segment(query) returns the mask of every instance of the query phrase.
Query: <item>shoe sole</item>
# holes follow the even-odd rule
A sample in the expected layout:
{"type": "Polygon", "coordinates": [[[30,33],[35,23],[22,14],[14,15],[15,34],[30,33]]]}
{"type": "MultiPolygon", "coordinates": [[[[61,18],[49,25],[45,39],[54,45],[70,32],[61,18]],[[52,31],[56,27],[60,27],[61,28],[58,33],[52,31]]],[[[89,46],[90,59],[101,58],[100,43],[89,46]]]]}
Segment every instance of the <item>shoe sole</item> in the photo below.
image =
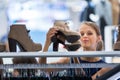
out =
{"type": "Polygon", "coordinates": [[[60,31],[58,31],[57,35],[62,35],[69,43],[73,43],[79,40],[80,38],[80,36],[78,35],[66,35],[60,31]]]}
{"type": "Polygon", "coordinates": [[[66,36],[66,40],[71,43],[73,43],[79,40],[80,38],[80,36],[74,35],[69,35],[71,36],[66,36]]]}
{"type": "Polygon", "coordinates": [[[73,45],[65,45],[68,51],[75,51],[81,47],[81,45],[79,44],[75,44],[73,45]]]}

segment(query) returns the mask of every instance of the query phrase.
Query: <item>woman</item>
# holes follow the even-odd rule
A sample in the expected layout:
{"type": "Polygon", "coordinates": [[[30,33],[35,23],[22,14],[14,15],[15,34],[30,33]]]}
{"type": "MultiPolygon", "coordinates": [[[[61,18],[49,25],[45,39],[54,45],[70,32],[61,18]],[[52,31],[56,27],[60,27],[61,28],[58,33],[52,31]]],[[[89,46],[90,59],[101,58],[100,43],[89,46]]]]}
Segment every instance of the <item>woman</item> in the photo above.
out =
{"type": "MultiPolygon", "coordinates": [[[[97,44],[101,41],[102,41],[101,37],[100,30],[96,24],[92,22],[84,22],[80,25],[79,30],[80,35],[81,39],[80,37],[81,46],[84,52],[85,51],[97,51],[98,46],[97,44]]],[[[99,76],[108,71],[110,69],[101,68],[103,69],[98,68],[88,69],[89,68],[85,69],[83,68],[84,71],[87,76],[89,77],[91,76],[93,80],[98,76],[99,76]]],[[[48,49],[51,43],[51,37],[55,35],[56,32],[57,34],[58,29],[56,28],[50,28],[50,29],[47,34],[45,45],[43,50],[44,52],[48,51],[48,49]]],[[[101,58],[97,57],[80,57],[78,58],[80,63],[105,63],[101,58]]],[[[68,63],[70,62],[70,58],[66,57],[67,58],[62,58],[61,60],[51,63],[53,64],[60,63],[64,64],[62,63],[68,63]]],[[[40,58],[39,61],[41,63],[46,63],[46,58],[40,58]]],[[[78,50],[79,52],[79,49],[78,50]]],[[[49,72],[49,69],[48,70],[49,72]]]]}

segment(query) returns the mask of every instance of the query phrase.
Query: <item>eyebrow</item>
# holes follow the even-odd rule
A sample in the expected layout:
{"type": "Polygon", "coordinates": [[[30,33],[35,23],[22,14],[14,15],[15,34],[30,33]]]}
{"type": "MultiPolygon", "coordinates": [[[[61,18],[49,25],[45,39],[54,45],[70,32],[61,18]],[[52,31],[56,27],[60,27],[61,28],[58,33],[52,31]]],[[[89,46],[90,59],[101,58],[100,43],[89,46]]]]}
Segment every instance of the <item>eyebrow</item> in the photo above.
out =
{"type": "MultiPolygon", "coordinates": [[[[87,32],[93,32],[91,30],[87,30],[87,32]]],[[[81,32],[85,32],[83,31],[78,31],[81,32]]]]}

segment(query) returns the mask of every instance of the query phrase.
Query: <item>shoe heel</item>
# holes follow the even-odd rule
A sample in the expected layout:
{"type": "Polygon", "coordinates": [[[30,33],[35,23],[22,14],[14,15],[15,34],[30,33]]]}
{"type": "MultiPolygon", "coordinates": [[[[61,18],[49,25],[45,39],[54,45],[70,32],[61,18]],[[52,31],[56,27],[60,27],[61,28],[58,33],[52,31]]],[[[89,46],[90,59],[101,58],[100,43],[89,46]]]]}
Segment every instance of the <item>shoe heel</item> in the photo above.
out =
{"type": "Polygon", "coordinates": [[[8,37],[9,48],[10,52],[16,52],[16,40],[9,38],[8,37]]]}
{"type": "Polygon", "coordinates": [[[53,51],[58,51],[59,42],[58,44],[58,42],[54,42],[53,45],[53,51]]]}
{"type": "Polygon", "coordinates": [[[27,50],[25,50],[23,46],[18,42],[17,43],[17,44],[21,52],[27,52],[27,50]]]}
{"type": "Polygon", "coordinates": [[[13,39],[9,38],[8,40],[9,42],[9,46],[10,52],[17,52],[17,44],[21,52],[26,52],[26,51],[20,43],[13,39]]]}
{"type": "Polygon", "coordinates": [[[53,42],[57,42],[57,36],[56,35],[52,37],[51,40],[53,42]]]}

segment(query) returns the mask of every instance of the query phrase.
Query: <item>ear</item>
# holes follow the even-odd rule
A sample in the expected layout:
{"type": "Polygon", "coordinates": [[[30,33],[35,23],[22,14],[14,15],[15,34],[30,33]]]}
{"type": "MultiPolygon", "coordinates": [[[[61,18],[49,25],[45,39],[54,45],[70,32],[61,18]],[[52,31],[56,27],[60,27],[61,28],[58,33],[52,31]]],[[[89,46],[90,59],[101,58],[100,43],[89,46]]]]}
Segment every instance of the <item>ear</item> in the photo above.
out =
{"type": "Polygon", "coordinates": [[[98,36],[97,42],[102,41],[102,36],[100,36],[102,35],[98,36]]]}

